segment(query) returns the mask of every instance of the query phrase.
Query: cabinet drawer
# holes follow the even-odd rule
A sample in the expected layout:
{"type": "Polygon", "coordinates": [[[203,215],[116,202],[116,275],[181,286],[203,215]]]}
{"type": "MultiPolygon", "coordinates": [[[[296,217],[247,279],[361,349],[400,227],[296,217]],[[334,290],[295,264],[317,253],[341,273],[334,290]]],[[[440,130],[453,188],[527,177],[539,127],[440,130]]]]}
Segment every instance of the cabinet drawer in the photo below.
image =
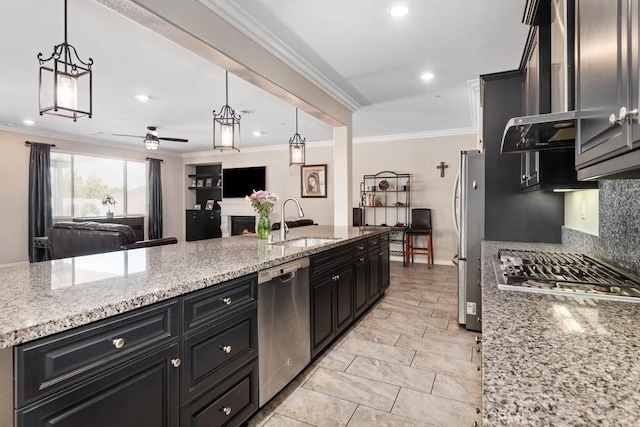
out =
{"type": "Polygon", "coordinates": [[[354,258],[358,258],[366,253],[368,249],[367,241],[368,240],[365,239],[358,241],[353,244],[354,258]]]}
{"type": "Polygon", "coordinates": [[[146,349],[177,337],[178,329],[179,306],[177,302],[163,303],[111,318],[19,346],[16,350],[16,358],[17,408],[101,372],[146,349]]]}
{"type": "Polygon", "coordinates": [[[256,299],[257,281],[257,275],[253,274],[227,282],[223,284],[214,286],[207,290],[198,291],[191,295],[183,298],[183,310],[184,316],[183,331],[188,332],[202,326],[209,325],[211,322],[234,313],[255,303],[256,299]]]}
{"type": "Polygon", "coordinates": [[[382,245],[389,244],[390,237],[388,232],[379,236],[380,244],[382,245]]]}
{"type": "Polygon", "coordinates": [[[202,330],[184,339],[182,352],[183,358],[181,382],[181,401],[184,405],[212,387],[219,383],[229,374],[257,356],[257,308],[254,306],[208,328],[202,330]]]}
{"type": "Polygon", "coordinates": [[[371,237],[367,239],[368,248],[369,250],[373,250],[377,249],[380,245],[380,237],[378,236],[374,236],[376,237],[371,237]]]}
{"type": "Polygon", "coordinates": [[[352,258],[352,249],[351,245],[346,245],[314,255],[310,256],[310,276],[312,276],[325,272],[333,270],[337,266],[345,262],[351,262],[352,258]]]}
{"type": "Polygon", "coordinates": [[[242,368],[217,387],[204,395],[199,399],[182,409],[180,419],[180,426],[239,426],[249,418],[258,408],[258,363],[254,362],[242,368]]]}

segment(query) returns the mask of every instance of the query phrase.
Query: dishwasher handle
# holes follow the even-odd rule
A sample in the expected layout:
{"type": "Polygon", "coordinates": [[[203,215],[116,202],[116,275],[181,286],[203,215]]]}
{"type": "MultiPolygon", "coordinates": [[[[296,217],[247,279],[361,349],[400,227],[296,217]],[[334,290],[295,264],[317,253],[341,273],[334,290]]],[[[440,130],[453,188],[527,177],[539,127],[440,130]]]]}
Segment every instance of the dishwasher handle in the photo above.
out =
{"type": "Polygon", "coordinates": [[[294,279],[296,275],[296,271],[292,271],[276,277],[274,277],[274,279],[276,278],[280,280],[283,284],[284,283],[288,282],[294,279]]]}
{"type": "Polygon", "coordinates": [[[283,264],[279,266],[260,271],[258,273],[258,284],[266,283],[272,280],[278,279],[283,283],[289,282],[295,278],[298,270],[304,269],[309,267],[309,258],[308,257],[283,264]]]}

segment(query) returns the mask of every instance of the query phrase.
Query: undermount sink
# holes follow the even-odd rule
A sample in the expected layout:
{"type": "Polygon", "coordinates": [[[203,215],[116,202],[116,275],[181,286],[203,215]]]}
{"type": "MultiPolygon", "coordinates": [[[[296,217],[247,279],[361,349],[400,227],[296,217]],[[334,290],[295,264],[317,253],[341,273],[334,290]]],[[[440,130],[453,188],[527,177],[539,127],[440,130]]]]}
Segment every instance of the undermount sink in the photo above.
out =
{"type": "Polygon", "coordinates": [[[271,243],[274,245],[280,245],[290,247],[297,247],[306,248],[315,246],[336,241],[338,239],[332,238],[321,238],[305,237],[271,243]]]}

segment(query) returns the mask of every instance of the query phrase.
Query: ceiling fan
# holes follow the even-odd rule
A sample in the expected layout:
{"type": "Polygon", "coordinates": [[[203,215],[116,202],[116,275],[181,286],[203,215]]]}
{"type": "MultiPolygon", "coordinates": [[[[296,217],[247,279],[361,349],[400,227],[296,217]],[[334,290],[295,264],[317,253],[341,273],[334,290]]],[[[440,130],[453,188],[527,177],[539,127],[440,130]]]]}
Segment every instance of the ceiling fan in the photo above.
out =
{"type": "Polygon", "coordinates": [[[147,126],[148,131],[145,136],[132,135],[118,134],[111,134],[115,136],[135,137],[144,139],[145,148],[149,150],[157,150],[159,147],[159,141],[165,141],[186,143],[189,139],[178,138],[158,137],[157,126],[147,126]]]}

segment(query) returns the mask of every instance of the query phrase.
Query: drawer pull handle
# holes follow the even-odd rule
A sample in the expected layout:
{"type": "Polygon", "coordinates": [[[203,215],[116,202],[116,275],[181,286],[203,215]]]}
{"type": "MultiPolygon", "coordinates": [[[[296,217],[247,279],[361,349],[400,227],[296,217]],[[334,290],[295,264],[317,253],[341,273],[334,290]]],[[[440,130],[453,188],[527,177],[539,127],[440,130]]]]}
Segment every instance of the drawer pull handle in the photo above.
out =
{"type": "Polygon", "coordinates": [[[223,298],[222,300],[226,305],[230,305],[232,301],[230,297],[225,297],[227,298],[223,298]]]}
{"type": "Polygon", "coordinates": [[[366,260],[364,258],[360,258],[359,260],[360,262],[364,262],[366,260]]]}
{"type": "Polygon", "coordinates": [[[181,359],[180,358],[176,358],[171,360],[171,363],[173,367],[177,368],[179,367],[181,363],[181,359]]]}
{"type": "Polygon", "coordinates": [[[113,342],[112,342],[115,347],[115,348],[120,349],[125,346],[125,340],[122,338],[116,338],[118,339],[114,339],[113,342]]]}
{"type": "Polygon", "coordinates": [[[228,346],[224,346],[220,349],[223,349],[221,350],[228,354],[231,353],[232,349],[232,348],[229,344],[228,346]]]}
{"type": "Polygon", "coordinates": [[[364,251],[364,246],[358,246],[358,248],[357,246],[358,250],[362,251],[363,249],[364,251]]]}
{"type": "Polygon", "coordinates": [[[225,415],[228,416],[231,414],[232,410],[232,408],[230,407],[223,407],[222,410],[225,415]]]}

